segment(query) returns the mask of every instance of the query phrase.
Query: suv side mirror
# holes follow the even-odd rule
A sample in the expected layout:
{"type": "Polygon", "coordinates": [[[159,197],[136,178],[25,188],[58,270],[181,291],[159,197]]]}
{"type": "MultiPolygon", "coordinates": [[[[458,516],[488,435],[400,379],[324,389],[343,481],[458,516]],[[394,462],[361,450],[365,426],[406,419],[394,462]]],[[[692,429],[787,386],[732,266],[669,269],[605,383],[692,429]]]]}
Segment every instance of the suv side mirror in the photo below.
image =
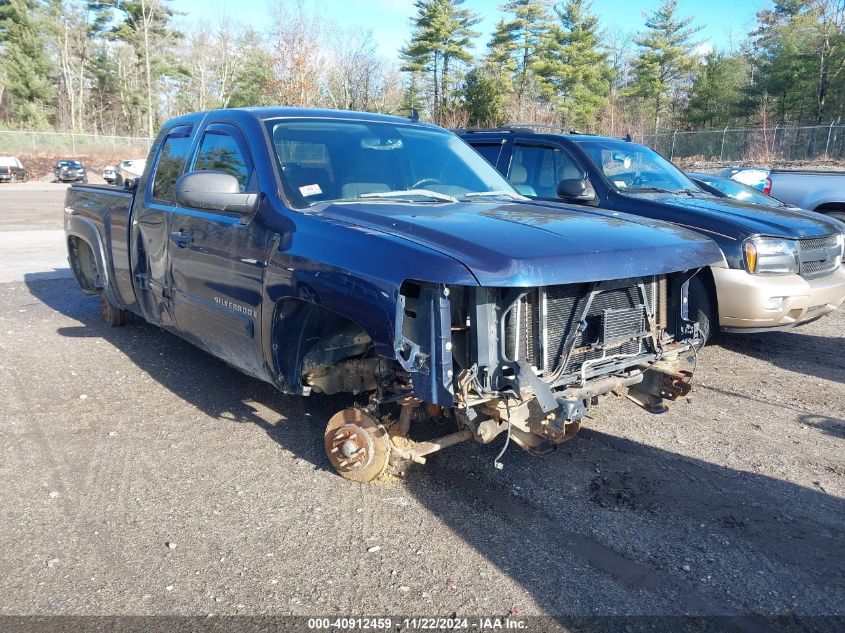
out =
{"type": "Polygon", "coordinates": [[[566,200],[585,202],[590,202],[595,200],[596,196],[593,188],[586,179],[582,178],[560,180],[556,188],[557,197],[566,200]]]}
{"type": "Polygon", "coordinates": [[[187,173],[179,178],[175,184],[175,194],[177,203],[182,206],[213,211],[237,213],[246,216],[253,213],[258,206],[259,194],[242,192],[237,178],[228,173],[206,170],[187,173]]]}

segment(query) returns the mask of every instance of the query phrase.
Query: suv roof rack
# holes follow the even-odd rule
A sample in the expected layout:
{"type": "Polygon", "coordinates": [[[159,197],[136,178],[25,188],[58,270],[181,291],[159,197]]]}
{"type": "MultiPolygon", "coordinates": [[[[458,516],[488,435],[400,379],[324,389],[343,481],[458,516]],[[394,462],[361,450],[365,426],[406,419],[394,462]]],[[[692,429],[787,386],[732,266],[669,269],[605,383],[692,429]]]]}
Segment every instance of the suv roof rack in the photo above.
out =
{"type": "Polygon", "coordinates": [[[454,131],[461,133],[477,133],[496,132],[519,133],[534,133],[534,130],[528,127],[518,126],[500,126],[502,127],[480,128],[455,128],[454,131]]]}

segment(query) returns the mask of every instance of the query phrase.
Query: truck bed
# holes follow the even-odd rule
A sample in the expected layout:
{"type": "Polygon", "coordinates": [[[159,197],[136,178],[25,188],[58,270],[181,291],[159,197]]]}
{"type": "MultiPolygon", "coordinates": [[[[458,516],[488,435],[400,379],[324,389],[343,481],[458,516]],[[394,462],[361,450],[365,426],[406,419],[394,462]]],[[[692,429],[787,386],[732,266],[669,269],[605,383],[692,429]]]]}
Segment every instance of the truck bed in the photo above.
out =
{"type": "Polygon", "coordinates": [[[814,176],[845,176],[845,170],[822,170],[800,169],[772,169],[769,173],[780,174],[811,175],[814,176]]]}
{"type": "Polygon", "coordinates": [[[65,226],[69,236],[76,235],[99,247],[99,251],[93,255],[105,265],[99,270],[106,270],[111,279],[110,287],[115,305],[131,307],[135,302],[134,290],[132,286],[129,247],[129,224],[134,192],[108,185],[76,184],[67,189],[65,208],[65,226]]]}
{"type": "Polygon", "coordinates": [[[833,217],[838,217],[845,212],[845,171],[795,170],[773,170],[768,173],[771,185],[769,194],[782,201],[805,209],[837,214],[833,217]]]}

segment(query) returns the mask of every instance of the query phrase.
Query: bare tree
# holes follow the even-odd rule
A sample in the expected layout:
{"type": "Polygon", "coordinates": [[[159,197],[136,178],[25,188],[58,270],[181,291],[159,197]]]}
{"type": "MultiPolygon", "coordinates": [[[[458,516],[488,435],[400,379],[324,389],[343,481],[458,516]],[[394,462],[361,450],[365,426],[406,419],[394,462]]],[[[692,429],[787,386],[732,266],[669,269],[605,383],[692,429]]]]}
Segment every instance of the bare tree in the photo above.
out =
{"type": "Polygon", "coordinates": [[[295,4],[281,3],[274,8],[270,47],[273,60],[273,77],[266,87],[267,96],[279,104],[303,107],[315,106],[320,101],[320,77],[326,60],[319,43],[326,30],[324,22],[306,12],[302,0],[298,0],[295,4]]]}
{"type": "Polygon", "coordinates": [[[395,69],[389,66],[385,60],[376,54],[371,32],[342,31],[335,29],[334,44],[326,53],[327,65],[323,82],[326,105],[340,109],[371,111],[396,111],[401,100],[401,79],[395,69]]]}

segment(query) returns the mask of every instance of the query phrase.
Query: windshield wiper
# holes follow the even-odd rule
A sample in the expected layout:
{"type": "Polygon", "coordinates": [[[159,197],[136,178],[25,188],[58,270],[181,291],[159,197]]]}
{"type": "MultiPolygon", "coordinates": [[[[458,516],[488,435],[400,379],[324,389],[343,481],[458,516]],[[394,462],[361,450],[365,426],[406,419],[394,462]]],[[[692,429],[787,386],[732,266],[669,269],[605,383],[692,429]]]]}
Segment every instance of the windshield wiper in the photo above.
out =
{"type": "Polygon", "coordinates": [[[682,193],[686,191],[681,192],[657,187],[649,186],[641,187],[626,189],[622,192],[633,193],[647,192],[666,193],[671,194],[682,193]]]}
{"type": "Polygon", "coordinates": [[[427,197],[436,201],[449,202],[457,202],[457,199],[449,195],[425,189],[411,189],[409,190],[390,191],[365,193],[358,196],[359,199],[397,198],[407,198],[411,196],[427,197]]]}
{"type": "Polygon", "coordinates": [[[506,197],[510,199],[519,200],[523,199],[525,197],[515,195],[511,192],[503,190],[498,190],[496,191],[492,191],[472,192],[464,194],[462,197],[467,198],[496,197],[506,197]]]}

